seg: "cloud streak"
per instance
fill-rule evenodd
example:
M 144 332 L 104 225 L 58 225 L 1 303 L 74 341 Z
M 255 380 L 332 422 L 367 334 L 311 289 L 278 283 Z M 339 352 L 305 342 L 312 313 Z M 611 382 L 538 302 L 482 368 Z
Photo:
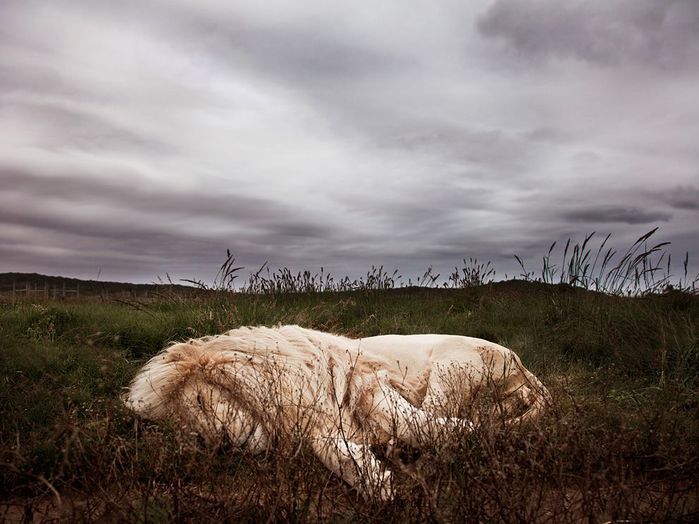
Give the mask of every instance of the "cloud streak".
M 642 224 L 653 224 L 659 222 L 668 222 L 672 217 L 671 213 L 659 212 L 630 207 L 606 206 L 592 206 L 594 207 L 573 209 L 562 213 L 562 218 L 568 221 L 594 224 L 617 223 L 621 223 L 633 225 Z
M 498 38 L 522 55 L 540 59 L 558 58 L 563 59 L 572 58 L 610 67 L 630 65 L 676 71 L 687 69 L 693 73 L 699 60 L 699 45 L 696 38 L 696 32 L 699 25 L 699 4 L 691 0 L 671 0 L 664 2 L 649 0 L 618 0 L 607 2 L 592 2 L 541 0 L 523 3 L 515 0 L 496 0 L 478 20 L 478 30 L 486 36 Z

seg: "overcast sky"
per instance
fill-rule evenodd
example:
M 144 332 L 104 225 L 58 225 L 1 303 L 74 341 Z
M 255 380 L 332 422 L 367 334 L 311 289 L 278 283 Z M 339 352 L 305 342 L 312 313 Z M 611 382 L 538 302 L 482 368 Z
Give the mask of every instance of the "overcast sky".
M 659 225 L 658 240 L 672 241 L 676 254 L 699 250 L 699 0 L 541 0 L 329 2 L 323 1 L 104 0 L 64 1 L 0 0 L 0 271 L 34 271 L 105 280 L 153 281 L 157 275 L 211 279 L 229 247 L 250 270 L 268 259 L 272 267 L 317 268 L 323 265 L 337 275 L 362 273 L 373 263 L 400 268 L 405 276 L 421 273 L 429 263 L 443 271 L 469 256 L 493 261 L 500 277 L 515 270 L 514 253 L 537 262 L 553 240 L 598 231 L 624 244 Z

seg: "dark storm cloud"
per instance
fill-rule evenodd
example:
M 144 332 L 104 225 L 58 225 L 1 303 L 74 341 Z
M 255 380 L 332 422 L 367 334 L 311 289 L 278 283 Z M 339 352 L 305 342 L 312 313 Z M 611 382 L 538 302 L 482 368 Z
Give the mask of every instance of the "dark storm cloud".
M 22 203 L 18 205 L 6 204 L 0 207 L 0 229 L 6 232 L 4 242 L 0 242 L 3 263 L 23 261 L 48 272 L 57 264 L 71 271 L 87 271 L 92 275 L 97 268 L 105 267 L 124 272 L 120 278 L 133 278 L 134 274 L 151 279 L 177 267 L 180 276 L 204 278 L 213 277 L 212 271 L 224 260 L 226 249 L 230 249 L 248 269 L 253 269 L 267 258 L 280 256 L 277 246 L 301 240 L 303 245 L 319 235 L 321 227 L 289 220 L 285 223 L 267 220 L 263 227 L 252 227 L 248 224 L 236 231 L 210 231 L 205 228 L 187 231 L 165 223 L 150 224 L 141 217 L 133 217 L 127 211 L 97 218 L 93 212 L 89 218 L 70 212 L 70 205 L 61 212 L 61 207 L 44 210 L 31 209 Z M 13 226 L 19 228 L 20 233 L 14 237 L 7 229 Z M 292 253 L 283 258 L 287 262 L 294 260 Z M 44 241 L 27 243 L 28 237 Z
M 256 224 L 294 228 L 297 236 L 304 234 L 308 236 L 321 235 L 327 231 L 321 224 L 304 224 L 291 217 L 299 214 L 281 202 L 259 198 L 203 192 L 176 192 L 165 187 L 154 187 L 144 183 L 118 182 L 120 174 L 116 173 L 109 179 L 93 178 L 86 174 L 80 175 L 40 176 L 26 171 L 5 169 L 0 166 L 0 177 L 7 185 L 10 191 L 22 194 L 28 198 L 36 197 L 66 201 L 66 205 L 77 202 L 85 202 L 111 205 L 122 212 L 137 211 L 158 214 L 170 214 L 187 217 L 212 217 L 251 225 Z
M 259 199 L 207 194 L 182 194 L 114 183 L 67 176 L 50 178 L 3 171 L 1 178 L 12 183 L 13 190 L 0 197 L 0 230 L 13 226 L 24 231 L 14 242 L 6 242 L 0 248 L 5 264 L 23 256 L 38 265 L 62 262 L 64 266 L 73 268 L 106 267 L 127 269 L 129 262 L 151 278 L 179 266 L 181 275 L 206 277 L 222 261 L 226 249 L 230 248 L 245 266 L 252 268 L 271 256 L 291 262 L 299 252 L 310 251 L 333 233 L 316 218 L 303 217 L 297 212 L 291 212 L 284 204 Z M 46 251 L 26 244 L 27 235 L 46 240 L 58 248 Z M 37 199 L 45 203 L 39 209 L 31 204 Z M 287 252 L 280 253 L 279 248 L 287 245 Z M 91 208 L 83 209 L 87 202 Z
M 0 168 L 0 178 L 7 189 L 0 196 L 0 232 L 13 225 L 38 237 L 53 239 L 60 249 L 44 251 L 26 244 L 26 232 L 13 242 L 4 242 L 0 248 L 5 263 L 30 257 L 36 263 L 60 262 L 72 268 L 109 267 L 126 269 L 129 262 L 152 275 L 161 274 L 174 264 L 207 273 L 221 261 L 227 248 L 233 249 L 247 265 L 253 266 L 271 255 L 278 254 L 277 246 L 292 242 L 300 247 L 330 235 L 329 228 L 313 217 L 303 217 L 283 203 L 257 198 L 207 193 L 178 193 L 164 187 L 150 187 L 146 184 L 118 183 L 119 174 L 107 179 L 94 179 L 85 175 L 40 176 L 30 172 Z M 189 227 L 183 229 L 180 224 L 189 222 Z M 34 205 L 36 201 L 43 202 L 41 208 Z M 192 220 L 203 225 L 194 228 Z M 84 246 L 89 246 L 90 253 L 86 254 Z M 89 210 L 81 209 L 87 204 L 91 205 Z
M 663 223 L 665 238 L 687 245 L 699 236 L 695 227 L 699 121 L 696 25 L 699 16 L 696 2 L 506 1 L 383 3 L 376 5 L 285 2 L 152 0 L 42 2 L 5 0 L 0 18 L 0 114 L 4 134 L 0 147 L 0 271 L 37 268 L 94 276 L 96 267 L 146 281 L 165 271 L 204 277 L 230 247 L 250 269 L 264 262 L 298 268 L 321 266 L 357 275 L 371 264 L 399 267 L 405 275 L 421 274 L 430 263 L 443 272 L 465 257 L 491 258 L 501 274 L 514 268 L 513 253 L 537 258 L 553 241 L 594 227 L 616 233 L 621 243 L 639 236 L 638 228 Z
M 699 3 L 694 0 L 637 0 L 581 1 L 536 0 L 524 2 L 513 0 L 496 0 L 478 21 L 478 28 L 483 35 L 501 39 L 521 54 L 533 57 L 575 58 L 607 66 L 632 65 L 653 66 L 663 69 L 695 68 L 699 62 L 699 43 L 696 36 L 699 31 Z
M 190 235 L 180 232 L 166 232 L 159 228 L 148 227 L 140 224 L 101 220 L 88 221 L 83 219 L 58 216 L 54 213 L 39 211 L 28 212 L 24 206 L 15 208 L 5 205 L 0 211 L 0 224 L 11 225 L 69 235 L 76 237 L 89 237 L 103 242 L 107 245 L 117 242 L 118 248 L 125 253 L 137 253 L 141 256 L 157 253 L 164 247 L 182 244 L 190 244 L 194 241 L 201 241 L 206 235 Z
M 641 224 L 650 224 L 658 222 L 668 222 L 673 216 L 669 213 L 642 209 L 631 207 L 603 206 L 592 206 L 565 211 L 560 215 L 563 219 L 574 222 L 598 224 L 610 223 Z
M 197 239 L 206 239 L 217 242 L 220 252 L 232 243 L 245 245 L 248 249 L 256 244 L 266 248 L 265 239 L 279 242 L 289 237 L 303 238 L 321 238 L 328 231 L 321 226 L 301 222 L 297 220 L 265 217 L 263 221 L 258 224 L 248 217 L 241 220 L 235 216 L 236 210 L 225 216 L 230 221 L 231 227 L 229 232 L 209 231 L 205 227 L 193 233 L 160 224 L 156 226 L 143 223 L 142 217 L 132 215 L 127 207 L 100 219 L 87 219 L 78 214 L 70 217 L 71 205 L 57 206 L 54 211 L 44 211 L 28 210 L 26 205 L 14 206 L 5 202 L 0 212 L 0 225 L 5 224 L 29 227 L 47 231 L 52 231 L 80 236 L 119 242 L 120 246 L 127 250 L 142 251 L 156 251 L 165 246 L 172 246 L 183 240 L 190 244 Z M 178 218 L 182 218 L 182 210 L 171 210 Z M 205 218 L 206 214 L 201 213 L 196 216 Z M 258 246 L 255 252 L 264 252 Z M 191 245 L 193 252 L 196 247 Z
M 246 70 L 292 87 L 295 93 L 317 107 L 338 134 L 359 134 L 379 147 L 405 149 L 449 158 L 454 162 L 484 166 L 504 177 L 521 168 L 531 148 L 526 142 L 530 137 L 490 126 L 474 125 L 454 118 L 453 113 L 429 112 L 429 108 L 440 95 L 419 92 L 431 86 L 409 85 L 412 77 L 425 74 L 425 66 L 403 46 L 381 47 L 361 31 L 352 28 L 339 14 L 329 23 L 320 23 L 324 16 L 297 17 L 285 24 L 269 21 L 247 20 L 234 16 L 220 8 L 208 10 L 180 5 L 176 7 L 169 6 L 167 22 L 162 22 L 162 11 L 150 8 L 148 27 L 154 27 L 169 39 L 186 42 L 180 48 L 214 61 L 225 70 L 235 73 Z M 403 93 L 413 96 L 414 92 L 427 97 L 425 110 L 402 104 Z M 410 46 L 420 45 L 410 41 Z
M 665 198 L 670 205 L 674 208 L 682 210 L 699 210 L 699 186 L 688 186 L 684 187 L 680 187 L 676 188 L 664 195 Z

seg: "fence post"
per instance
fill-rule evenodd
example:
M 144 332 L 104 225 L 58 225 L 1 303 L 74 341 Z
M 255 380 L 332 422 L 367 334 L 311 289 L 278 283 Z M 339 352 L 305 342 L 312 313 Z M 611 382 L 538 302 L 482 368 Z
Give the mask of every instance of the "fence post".
M 78 281 L 76 289 L 76 297 L 79 297 L 80 295 L 80 285 Z
M 64 279 L 62 287 L 62 297 L 65 298 L 66 296 L 66 283 Z
M 12 293 L 13 301 L 15 300 L 16 288 L 16 282 L 13 278 L 12 285 Z

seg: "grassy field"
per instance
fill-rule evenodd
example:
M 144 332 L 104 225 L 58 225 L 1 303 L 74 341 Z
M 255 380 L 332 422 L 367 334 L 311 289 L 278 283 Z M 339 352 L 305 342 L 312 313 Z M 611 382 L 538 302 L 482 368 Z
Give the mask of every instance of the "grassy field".
M 638 522 L 699 519 L 699 296 L 678 291 L 633 298 L 607 295 L 561 285 L 511 281 L 457 289 L 405 289 L 257 295 L 214 293 L 184 301 L 174 296 L 128 304 L 97 301 L 29 301 L 0 303 L 0 519 L 129 522 L 206 521 L 369 521 L 602 522 L 620 518 Z M 540 424 L 519 427 L 485 424 L 442 448 L 424 450 L 412 468 L 398 471 L 398 498 L 390 503 L 367 502 L 329 473 L 304 446 L 251 456 L 227 448 L 207 449 L 192 434 L 133 418 L 118 397 L 140 365 L 170 341 L 217 333 L 242 325 L 291 323 L 357 337 L 388 333 L 453 333 L 485 338 L 515 349 L 526 364 L 550 388 L 556 403 Z

